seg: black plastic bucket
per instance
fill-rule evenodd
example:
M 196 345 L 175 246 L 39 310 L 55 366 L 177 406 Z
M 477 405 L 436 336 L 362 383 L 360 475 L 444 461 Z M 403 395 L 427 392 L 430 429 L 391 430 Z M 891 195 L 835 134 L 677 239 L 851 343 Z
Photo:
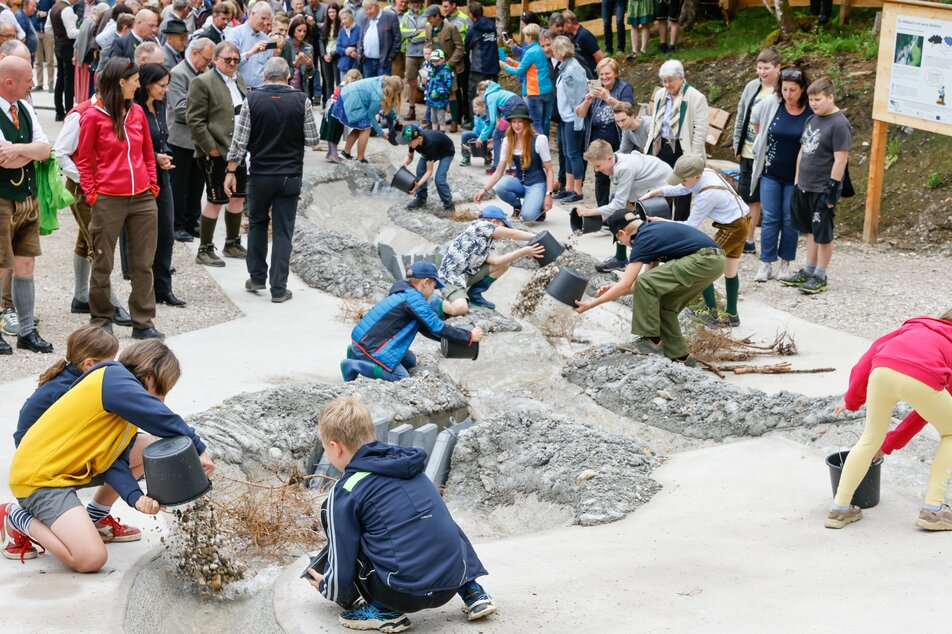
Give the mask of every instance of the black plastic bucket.
M 548 231 L 544 230 L 533 237 L 529 242 L 529 246 L 540 244 L 543 246 L 544 250 L 542 257 L 536 260 L 540 267 L 546 266 L 552 263 L 565 251 L 565 247 Z
M 573 208 L 570 213 L 570 225 L 573 233 L 581 233 L 585 234 L 600 231 L 603 224 L 601 215 L 593 216 L 587 216 L 583 217 L 578 215 L 577 208 Z
M 885 461 L 881 458 L 870 466 L 865 476 L 855 491 L 852 499 L 851 504 L 864 509 L 874 507 L 880 502 L 881 465 Z M 835 497 L 848 451 L 841 451 L 832 454 L 826 458 L 826 463 L 829 468 L 832 488 Z
M 667 201 L 664 197 L 653 197 L 646 199 L 636 201 L 636 208 L 642 211 L 646 217 L 656 217 L 672 219 L 673 215 L 672 210 Z
M 406 193 L 410 191 L 416 182 L 415 176 L 410 171 L 403 167 L 398 169 L 391 182 L 392 187 Z
M 479 342 L 474 342 L 470 344 L 465 344 L 452 342 L 443 337 L 441 340 L 441 352 L 444 358 L 461 359 L 466 359 L 477 360 L 479 352 Z
M 475 141 L 470 141 L 469 146 L 470 152 L 472 157 L 477 158 L 485 158 L 487 155 L 487 145 L 488 144 L 484 143 L 477 145 Z
M 563 267 L 550 282 L 546 288 L 546 292 L 555 299 L 569 306 L 573 309 L 577 307 L 575 302 L 583 297 L 588 284 L 588 279 L 583 276 L 577 271 L 570 267 Z
M 183 436 L 161 439 L 148 446 L 143 452 L 143 463 L 148 492 L 148 496 L 154 499 L 164 506 L 184 504 L 202 496 L 212 488 L 212 484 L 204 472 L 196 449 L 191 439 Z

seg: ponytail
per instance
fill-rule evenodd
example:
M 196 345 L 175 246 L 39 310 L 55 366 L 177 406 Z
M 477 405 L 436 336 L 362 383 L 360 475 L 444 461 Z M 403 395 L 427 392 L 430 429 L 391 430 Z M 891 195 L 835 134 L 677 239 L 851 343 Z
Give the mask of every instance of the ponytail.
M 119 348 L 118 341 L 115 336 L 98 326 L 88 325 L 73 332 L 67 337 L 66 348 L 66 357 L 59 360 L 47 369 L 39 378 L 38 385 L 41 386 L 61 374 L 70 363 L 78 367 L 87 359 L 91 359 L 97 362 L 114 358 Z

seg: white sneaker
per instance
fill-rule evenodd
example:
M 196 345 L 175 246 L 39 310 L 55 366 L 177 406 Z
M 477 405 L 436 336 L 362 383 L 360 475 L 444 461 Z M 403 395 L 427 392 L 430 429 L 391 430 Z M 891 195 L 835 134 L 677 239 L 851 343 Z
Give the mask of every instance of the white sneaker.
M 761 262 L 757 272 L 754 278 L 754 281 L 759 282 L 767 282 L 773 275 L 772 267 L 771 263 L 765 262 Z
M 777 277 L 779 279 L 787 277 L 790 275 L 790 263 L 781 261 L 778 272 Z

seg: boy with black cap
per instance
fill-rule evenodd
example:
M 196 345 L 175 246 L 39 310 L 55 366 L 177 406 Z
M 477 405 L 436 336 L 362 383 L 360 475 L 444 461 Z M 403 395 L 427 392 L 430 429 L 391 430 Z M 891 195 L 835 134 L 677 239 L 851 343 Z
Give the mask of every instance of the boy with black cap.
M 710 217 L 717 232 L 713 238 L 726 253 L 727 259 L 725 270 L 726 308 L 725 321 L 733 327 L 740 326 L 737 304 L 740 283 L 738 269 L 751 223 L 748 206 L 725 179 L 717 171 L 705 167 L 704 157 L 694 154 L 685 154 L 676 161 L 673 171 L 667 180 L 669 186 L 653 190 L 644 195 L 643 199 L 657 196 L 674 197 L 692 194 L 691 213 L 684 223 L 697 229 L 706 217 Z M 707 313 L 700 317 L 710 325 L 720 324 L 722 320 L 718 314 L 715 291 L 712 283 L 703 293 Z
M 525 256 L 540 258 L 545 250 L 540 244 L 526 246 L 504 255 L 494 253 L 494 242 L 502 238 L 527 242 L 535 236 L 531 233 L 512 228 L 503 209 L 490 205 L 483 209 L 480 218 L 472 222 L 464 231 L 445 247 L 440 266 L 440 276 L 448 282 L 442 293 L 443 300 L 437 311 L 442 315 L 458 316 L 467 314 L 469 302 L 492 309 L 496 306 L 481 295 L 507 270 L 513 261 Z
M 444 286 L 434 266 L 427 262 L 415 262 L 407 272 L 407 281 L 398 281 L 391 288 L 388 297 L 376 305 L 358 322 L 351 334 L 352 342 L 347 351 L 347 358 L 340 363 L 344 382 L 353 381 L 359 376 L 395 382 L 409 377 L 408 369 L 416 366 L 416 357 L 409 349 L 418 331 L 422 330 L 424 336 L 436 340 L 444 338 L 452 342 L 470 345 L 481 340 L 485 332 L 479 327 L 469 330 L 446 325 L 428 302 L 434 295 L 434 291 Z
M 577 302 L 579 314 L 627 294 L 633 294 L 631 334 L 640 335 L 634 347 L 639 353 L 664 355 L 670 359 L 693 366 L 694 360 L 690 357 L 677 315 L 703 289 L 719 277 L 724 271 L 726 259 L 723 249 L 704 233 L 683 223 L 673 222 L 648 222 L 641 212 L 620 210 L 608 218 L 606 222 L 615 239 L 630 247 L 628 264 L 620 280 L 614 285 L 605 285 L 598 289 L 597 299 Z M 656 267 L 658 262 L 665 262 L 666 266 Z M 646 264 L 647 272 L 640 274 Z
M 407 205 L 407 209 L 415 209 L 423 207 L 426 203 L 428 195 L 428 182 L 436 166 L 435 180 L 436 188 L 445 211 L 454 211 L 452 193 L 447 181 L 447 174 L 455 155 L 455 146 L 451 138 L 443 132 L 436 130 L 423 130 L 416 124 L 405 125 L 397 139 L 398 143 L 408 147 L 408 155 L 402 166 L 407 167 L 413 162 L 415 152 L 420 155 L 416 171 L 417 181 L 408 193 L 414 195 L 414 199 Z

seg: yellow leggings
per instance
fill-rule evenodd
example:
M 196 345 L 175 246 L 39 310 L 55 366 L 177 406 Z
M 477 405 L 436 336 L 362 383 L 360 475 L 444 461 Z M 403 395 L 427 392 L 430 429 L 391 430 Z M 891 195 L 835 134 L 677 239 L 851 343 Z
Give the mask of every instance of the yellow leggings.
M 835 505 L 845 506 L 849 504 L 856 489 L 868 471 L 872 458 L 881 447 L 887 433 L 893 411 L 898 402 L 905 401 L 940 433 L 940 443 L 933 461 L 925 502 L 931 505 L 940 505 L 944 503 L 946 487 L 952 474 L 952 394 L 945 390 L 934 390 L 918 380 L 886 367 L 878 367 L 871 372 L 868 383 L 866 424 L 859 441 L 849 452 L 834 500 Z

